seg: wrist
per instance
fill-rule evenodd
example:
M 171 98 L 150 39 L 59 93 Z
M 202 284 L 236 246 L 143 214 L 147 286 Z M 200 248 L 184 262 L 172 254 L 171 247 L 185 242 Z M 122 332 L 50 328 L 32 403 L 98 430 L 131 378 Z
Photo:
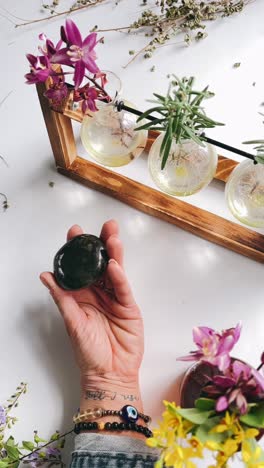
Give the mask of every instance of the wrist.
M 130 405 L 135 406 L 139 413 L 144 413 L 139 384 L 138 379 L 128 379 L 110 378 L 103 376 L 89 376 L 89 378 L 85 377 L 82 377 L 81 382 L 81 387 L 82 391 L 81 395 L 80 412 L 84 412 L 90 409 L 99 408 L 110 410 L 121 410 L 126 405 Z M 130 431 L 122 432 L 117 434 L 141 439 L 145 439 L 144 435 Z M 97 421 L 101 423 L 114 422 L 120 422 L 119 418 L 115 416 L 113 417 L 106 416 Z M 146 425 L 144 421 L 139 421 L 142 426 Z M 113 432 L 104 431 L 105 434 L 113 434 Z
M 88 377 L 82 377 L 81 382 L 81 403 L 80 407 L 81 411 L 85 410 L 92 407 L 101 407 L 107 409 L 120 409 L 125 405 L 130 404 L 136 407 L 138 411 L 143 412 L 143 407 L 138 379 L 130 379 L 110 378 L 103 376 L 90 376 Z

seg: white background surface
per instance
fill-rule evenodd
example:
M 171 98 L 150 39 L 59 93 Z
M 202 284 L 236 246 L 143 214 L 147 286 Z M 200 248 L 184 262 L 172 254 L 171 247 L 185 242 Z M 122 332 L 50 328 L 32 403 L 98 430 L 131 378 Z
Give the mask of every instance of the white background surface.
M 126 268 L 145 321 L 146 349 L 141 375 L 142 390 L 146 413 L 157 419 L 162 411 L 162 399 L 177 399 L 179 378 L 187 365 L 176 361 L 176 357 L 192 349 L 191 329 L 195 325 L 205 325 L 219 328 L 230 327 L 242 320 L 244 327 L 241 340 L 234 354 L 256 366 L 262 349 L 264 324 L 263 301 L 263 266 L 135 210 L 108 197 L 84 187 L 56 173 L 48 137 L 34 87 L 25 86 L 23 76 L 27 71 L 25 52 L 37 52 L 37 36 L 42 31 L 56 41 L 62 18 L 18 29 L 1 14 L 8 16 L 3 9 L 7 7 L 13 14 L 27 19 L 41 17 L 39 0 L 5 2 L 0 0 L 1 60 L 1 82 L 0 101 L 11 91 L 13 92 L 0 108 L 1 133 L 0 152 L 6 159 L 10 167 L 0 166 L 0 191 L 7 194 L 11 205 L 9 211 L 0 214 L 0 332 L 0 402 L 6 399 L 22 379 L 29 383 L 29 391 L 17 411 L 20 419 L 15 431 L 19 438 L 28 439 L 36 427 L 44 437 L 56 429 L 67 430 L 71 425 L 71 417 L 78 405 L 79 381 L 66 332 L 53 304 L 38 278 L 39 272 L 51 268 L 54 254 L 64 242 L 66 229 L 76 222 L 90 233 L 99 234 L 102 223 L 109 218 L 117 218 L 126 251 Z M 115 33 L 105 34 L 105 43 L 98 51 L 100 68 L 115 71 L 122 79 L 125 97 L 144 109 L 153 91 L 164 93 L 167 86 L 167 74 L 196 75 L 198 87 L 208 84 L 217 94 L 207 105 L 208 114 L 227 125 L 211 131 L 210 136 L 242 148 L 242 140 L 263 137 L 263 119 L 257 114 L 264 97 L 263 81 L 264 59 L 264 0 L 255 0 L 242 14 L 208 25 L 209 38 L 188 48 L 181 46 L 162 47 L 150 61 L 139 59 L 126 69 L 122 67 L 129 59 L 128 50 L 143 47 L 146 38 Z M 84 35 L 96 24 L 103 27 L 124 26 L 135 20 L 140 12 L 139 0 L 122 0 L 117 7 L 113 2 L 72 15 Z M 193 203 L 230 218 L 225 205 L 222 185 L 215 183 L 191 199 Z M 143 158 L 122 171 L 140 180 L 150 181 Z M 241 62 L 240 69 L 233 68 L 234 62 Z M 149 71 L 152 65 L 157 66 L 154 74 Z M 53 189 L 48 184 L 50 180 L 56 182 Z M 62 7 L 69 3 L 61 0 Z

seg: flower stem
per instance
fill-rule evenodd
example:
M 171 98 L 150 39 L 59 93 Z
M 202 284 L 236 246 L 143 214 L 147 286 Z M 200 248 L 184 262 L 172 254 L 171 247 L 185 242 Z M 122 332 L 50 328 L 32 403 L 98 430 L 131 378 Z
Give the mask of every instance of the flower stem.
M 29 454 L 24 455 L 17 460 L 20 461 L 20 462 L 41 449 L 41 450 L 46 447 L 54 443 L 54 440 L 52 440 L 48 442 L 40 447 L 37 448 L 31 452 L 27 453 Z M 73 429 L 59 436 L 56 440 L 56 441 L 61 439 L 72 433 L 75 430 Z

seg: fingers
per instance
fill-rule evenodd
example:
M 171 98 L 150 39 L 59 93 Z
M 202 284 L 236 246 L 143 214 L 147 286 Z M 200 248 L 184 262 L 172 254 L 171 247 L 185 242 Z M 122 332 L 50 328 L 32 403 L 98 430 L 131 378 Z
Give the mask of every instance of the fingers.
M 68 241 L 77 236 L 83 234 L 83 232 L 82 228 L 78 225 L 74 225 L 68 230 L 67 237 L 67 241 Z
M 116 298 L 121 305 L 127 307 L 132 305 L 135 303 L 133 295 L 130 286 L 123 270 L 119 264 L 117 263 L 115 259 L 110 259 L 108 266 L 107 272 L 113 286 Z
M 121 241 L 117 236 L 118 235 L 111 235 L 108 239 L 106 243 L 106 246 L 109 258 L 112 259 L 116 260 L 117 263 L 122 267 L 123 267 L 123 245 Z
M 105 241 L 105 244 L 110 237 L 110 236 L 114 235 L 118 236 L 119 230 L 117 222 L 114 220 L 110 220 L 106 222 L 105 222 L 102 228 L 100 236 L 104 243 Z
M 77 322 L 80 319 L 83 312 L 78 306 L 74 298 L 70 292 L 64 290 L 58 286 L 52 273 L 48 272 L 40 274 L 40 279 L 43 284 L 47 287 L 63 318 L 68 332 L 70 335 L 76 328 Z

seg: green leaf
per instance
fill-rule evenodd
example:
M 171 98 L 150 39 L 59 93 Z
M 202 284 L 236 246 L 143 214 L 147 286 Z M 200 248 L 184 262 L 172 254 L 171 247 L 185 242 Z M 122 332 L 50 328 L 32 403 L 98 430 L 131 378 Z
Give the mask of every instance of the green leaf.
M 242 143 L 244 144 L 264 144 L 264 140 L 252 140 L 250 141 L 246 141 Z
M 60 436 L 59 432 L 55 432 L 54 435 L 53 433 L 50 439 L 51 441 L 55 441 L 58 440 L 58 439 Z
M 261 403 L 251 409 L 247 414 L 240 417 L 240 421 L 245 424 L 251 427 L 262 428 L 264 428 L 264 403 Z
M 166 101 L 166 98 L 163 96 L 156 93 L 153 93 L 154 96 L 161 101 L 164 102 Z
M 0 468 L 5 468 L 9 467 L 9 462 L 0 461 Z
M 20 456 L 20 452 L 18 448 L 14 446 L 10 446 L 6 444 L 5 445 L 5 449 L 7 453 L 7 454 L 11 461 L 15 461 L 18 460 L 19 456 Z
M 37 444 L 41 442 L 45 442 L 43 443 L 48 442 L 46 440 L 41 438 L 36 434 L 34 436 L 34 440 L 36 444 L 37 442 Z
M 264 164 L 264 154 L 262 155 L 257 155 L 255 158 L 256 161 L 261 164 Z
M 209 440 L 219 443 L 223 441 L 227 438 L 228 434 L 227 432 L 219 433 L 214 432 L 210 432 L 215 426 L 219 424 L 221 420 L 221 416 L 217 416 L 210 418 L 204 423 L 199 426 L 195 432 L 196 437 L 203 443 Z
M 198 409 L 203 410 L 201 411 L 214 410 L 215 408 L 215 400 L 207 398 L 200 398 L 195 401 L 195 407 Z
M 135 128 L 136 131 L 140 130 L 147 129 L 151 126 L 155 126 L 155 125 L 160 123 L 165 120 L 164 119 L 160 119 L 156 118 L 158 119 L 152 120 L 150 121 L 145 124 Z
M 154 107 L 149 109 L 143 113 L 142 114 L 137 120 L 137 122 L 138 122 L 144 119 L 148 116 L 154 112 L 157 112 L 161 110 L 164 110 L 164 107 L 158 106 L 156 107 Z
M 29 451 L 33 451 L 35 447 L 35 444 L 33 442 L 29 441 L 22 441 L 22 445 L 24 449 Z
M 182 416 L 182 417 L 195 424 L 199 425 L 205 423 L 212 414 L 214 412 L 210 411 L 203 411 L 199 409 L 195 408 L 186 409 L 180 408 L 181 409 L 177 409 L 177 413 Z
M 183 125 L 183 129 L 190 138 L 194 141 L 201 146 L 204 146 L 204 144 L 199 138 L 190 128 L 185 125 Z
M 5 443 L 5 445 L 6 445 L 10 447 L 16 446 L 15 445 L 14 437 L 12 436 L 11 435 Z

